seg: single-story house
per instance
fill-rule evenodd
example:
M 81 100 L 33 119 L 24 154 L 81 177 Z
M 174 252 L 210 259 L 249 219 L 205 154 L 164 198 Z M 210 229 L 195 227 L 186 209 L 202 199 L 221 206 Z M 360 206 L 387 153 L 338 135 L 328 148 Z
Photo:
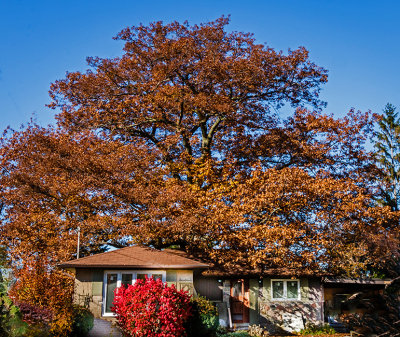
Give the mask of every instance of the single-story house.
M 250 324 L 259 324 L 272 331 L 282 328 L 289 331 L 296 331 L 302 329 L 307 321 L 318 325 L 340 315 L 342 295 L 350 296 L 346 289 L 355 285 L 343 279 L 330 279 L 327 283 L 324 277 L 310 274 L 292 274 L 287 270 L 269 270 L 262 273 L 239 271 L 233 273 L 214 269 L 207 264 L 189 257 L 182 252 L 174 250 L 158 250 L 146 247 L 132 246 L 65 262 L 59 265 L 75 274 L 75 302 L 88 306 L 95 316 L 112 319 L 114 315 L 111 311 L 114 291 L 118 286 L 132 284 L 138 279 L 148 277 L 159 278 L 170 285 L 174 284 L 178 290 L 183 289 L 194 295 L 201 295 L 214 302 L 218 308 L 221 325 L 236 327 L 246 326 Z M 384 282 L 371 281 L 367 286 L 378 290 L 384 287 Z M 355 283 L 358 288 L 360 284 Z

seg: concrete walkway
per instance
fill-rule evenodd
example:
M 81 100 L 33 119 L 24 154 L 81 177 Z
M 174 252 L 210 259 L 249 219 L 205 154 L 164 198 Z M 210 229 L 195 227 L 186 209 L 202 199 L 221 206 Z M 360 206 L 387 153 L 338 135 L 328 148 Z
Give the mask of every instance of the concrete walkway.
M 108 321 L 96 318 L 94 320 L 94 325 L 93 329 L 89 332 L 88 337 L 122 337 L 122 336 L 121 332 Z

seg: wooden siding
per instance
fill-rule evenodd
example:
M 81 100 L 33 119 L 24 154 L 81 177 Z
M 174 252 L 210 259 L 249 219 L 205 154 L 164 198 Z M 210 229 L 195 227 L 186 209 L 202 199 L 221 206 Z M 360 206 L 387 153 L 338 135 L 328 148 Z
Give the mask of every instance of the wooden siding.
M 250 306 L 249 316 L 250 324 L 259 324 L 259 302 L 258 304 L 260 285 L 258 279 L 250 279 L 249 284 L 249 291 L 250 295 L 249 300 L 249 308 Z
M 197 277 L 194 281 L 194 286 L 197 294 L 201 296 L 203 296 L 212 301 L 222 301 L 222 284 L 215 278 L 211 278 Z

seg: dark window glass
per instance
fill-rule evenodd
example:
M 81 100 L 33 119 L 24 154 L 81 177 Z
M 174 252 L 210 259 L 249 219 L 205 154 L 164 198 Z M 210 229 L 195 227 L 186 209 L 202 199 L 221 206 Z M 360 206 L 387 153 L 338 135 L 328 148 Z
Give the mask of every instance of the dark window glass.
M 137 280 L 145 280 L 147 276 L 147 274 L 140 273 L 140 275 L 138 272 L 137 276 Z
M 158 280 L 158 279 L 162 280 L 162 274 L 153 274 L 151 275 L 153 279 Z
M 121 284 L 126 287 L 129 285 L 132 285 L 132 274 L 122 274 L 122 277 Z

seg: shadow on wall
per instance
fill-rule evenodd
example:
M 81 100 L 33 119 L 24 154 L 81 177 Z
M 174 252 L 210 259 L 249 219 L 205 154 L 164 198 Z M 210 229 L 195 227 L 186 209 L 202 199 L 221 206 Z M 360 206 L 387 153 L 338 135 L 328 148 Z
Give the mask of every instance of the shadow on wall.
M 321 291 L 319 287 L 310 287 L 309 290 L 307 299 L 303 300 L 284 300 L 278 301 L 266 300 L 262 300 L 260 304 L 260 324 L 265 327 L 268 332 L 272 334 L 277 334 L 285 332 L 295 332 L 305 328 L 306 323 L 320 324 L 322 323 L 323 303 L 320 296 Z

